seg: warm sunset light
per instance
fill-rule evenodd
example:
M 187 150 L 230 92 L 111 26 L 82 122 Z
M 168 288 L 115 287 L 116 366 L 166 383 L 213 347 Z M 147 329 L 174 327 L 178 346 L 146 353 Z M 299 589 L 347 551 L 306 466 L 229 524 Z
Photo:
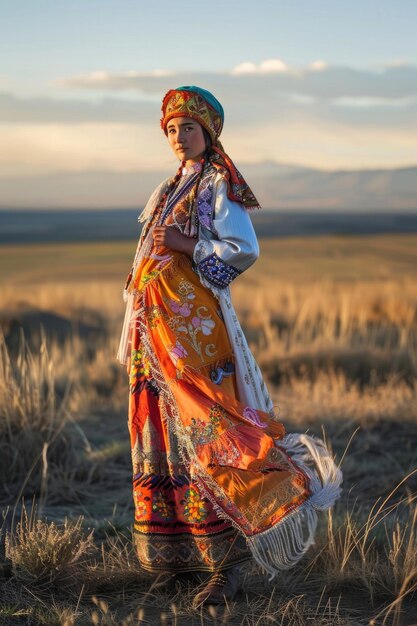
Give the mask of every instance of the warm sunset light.
M 126 203 L 126 196 L 121 194 L 122 175 L 153 171 L 169 174 L 175 166 L 159 128 L 160 98 L 172 85 L 201 84 L 214 91 L 228 109 L 222 140 L 242 166 L 267 162 L 328 171 L 399 168 L 417 164 L 417 48 L 412 26 L 417 9 L 414 3 L 402 3 L 401 20 L 394 4 L 386 0 L 377 5 L 371 0 L 361 3 L 361 10 L 322 2 L 314 6 L 306 0 L 297 3 L 261 1 L 255 13 L 248 2 L 240 2 L 237 15 L 235 3 L 211 2 L 211 12 L 217 14 L 215 44 L 207 45 L 205 20 L 186 2 L 180 3 L 180 31 L 173 40 L 169 15 L 171 4 L 166 0 L 153 4 L 130 1 L 91 3 L 79 0 L 66 4 L 43 0 L 39 2 L 5 2 L 0 10 L 2 33 L 0 44 L 0 189 L 4 189 L 0 205 L 30 206 L 29 198 L 22 197 L 21 188 L 34 178 L 32 202 L 63 207 L 62 195 L 69 189 L 64 177 L 70 173 L 73 180 L 94 181 L 99 173 L 113 175 L 113 186 L 106 194 L 113 204 Z M 144 203 L 149 189 L 132 191 L 127 204 Z M 89 206 L 102 205 L 102 198 L 91 193 L 85 201 Z M 73 197 L 69 204 L 76 206 L 80 203 Z M 385 33 L 395 27 L 395 37 Z M 56 194 L 50 187 L 56 180 Z
M 0 0 L 0 626 L 417 626 L 417 0 Z

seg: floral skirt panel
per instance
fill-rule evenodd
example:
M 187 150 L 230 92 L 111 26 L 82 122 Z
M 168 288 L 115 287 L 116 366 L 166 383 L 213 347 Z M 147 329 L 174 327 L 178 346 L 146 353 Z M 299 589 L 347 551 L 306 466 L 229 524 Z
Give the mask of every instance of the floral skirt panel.
M 135 302 L 131 330 L 131 356 L 129 410 L 129 424 L 132 452 L 135 511 L 135 537 L 138 555 L 143 567 L 155 571 L 215 570 L 246 560 L 252 555 L 272 575 L 296 562 L 312 542 L 316 523 L 316 511 L 330 507 L 339 492 L 340 476 L 323 444 L 303 435 L 285 435 L 284 427 L 274 416 L 238 401 L 234 356 L 218 300 L 200 281 L 188 257 L 166 250 L 166 255 L 159 253 L 141 263 L 133 279 Z M 318 472 L 312 469 L 313 463 L 319 468 Z
M 146 357 L 139 325 L 133 323 L 131 333 L 132 350 L 131 354 L 129 410 L 129 424 L 132 452 L 135 517 L 134 529 L 137 554 L 143 567 L 151 571 L 169 571 L 218 570 L 251 558 L 246 542 L 229 520 L 219 517 L 210 501 L 191 478 L 189 469 L 181 459 L 176 431 L 168 426 L 160 408 L 160 388 L 154 377 L 152 365 Z M 162 331 L 166 340 L 162 349 L 177 367 L 187 364 L 233 396 L 237 395 L 233 356 L 218 303 L 201 285 L 190 264 L 184 257 L 173 259 L 163 273 L 156 270 L 154 261 L 148 260 L 139 277 L 141 289 L 145 289 L 149 297 L 145 318 L 150 332 Z M 135 308 L 142 314 L 140 297 L 136 299 Z M 217 418 L 213 412 L 213 425 Z

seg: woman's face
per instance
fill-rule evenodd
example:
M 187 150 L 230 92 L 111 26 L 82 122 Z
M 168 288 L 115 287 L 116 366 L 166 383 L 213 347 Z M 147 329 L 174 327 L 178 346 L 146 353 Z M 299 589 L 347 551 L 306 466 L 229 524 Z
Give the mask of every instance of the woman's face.
M 193 163 L 199 161 L 202 157 L 206 148 L 205 139 L 202 126 L 198 122 L 191 118 L 187 117 L 177 117 L 170 120 L 167 125 L 167 135 L 169 143 L 173 151 L 179 160 L 184 160 Z

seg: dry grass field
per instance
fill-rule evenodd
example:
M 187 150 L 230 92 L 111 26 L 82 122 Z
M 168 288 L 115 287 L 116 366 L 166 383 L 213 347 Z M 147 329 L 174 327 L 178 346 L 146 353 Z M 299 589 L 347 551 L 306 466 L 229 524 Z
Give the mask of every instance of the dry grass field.
M 250 343 L 266 377 L 280 416 L 288 430 L 313 432 L 326 438 L 344 472 L 344 492 L 332 513 L 323 516 L 315 544 L 298 566 L 270 581 L 252 565 L 242 571 L 242 589 L 235 601 L 224 607 L 195 610 L 190 607 L 196 581 L 153 578 L 140 569 L 131 550 L 130 537 L 132 517 L 130 454 L 126 423 L 128 390 L 125 370 L 115 360 L 123 316 L 122 287 L 134 253 L 135 242 L 0 247 L 0 321 L 3 334 L 0 341 L 0 539 L 0 624 L 57 626 L 159 624 L 183 626 L 209 624 L 306 626 L 417 625 L 417 235 L 381 235 L 274 239 L 261 241 L 261 259 L 233 285 L 234 303 Z

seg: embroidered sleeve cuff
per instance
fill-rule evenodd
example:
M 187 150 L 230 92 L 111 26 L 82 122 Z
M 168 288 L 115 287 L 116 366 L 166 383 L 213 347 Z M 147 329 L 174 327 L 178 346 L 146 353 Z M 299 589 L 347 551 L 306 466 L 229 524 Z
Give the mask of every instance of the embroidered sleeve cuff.
M 234 280 L 241 272 L 234 267 L 226 263 L 215 253 L 214 253 L 209 256 L 198 263 L 197 267 L 199 272 L 211 283 L 220 288 L 224 288 L 228 286 L 232 280 Z

